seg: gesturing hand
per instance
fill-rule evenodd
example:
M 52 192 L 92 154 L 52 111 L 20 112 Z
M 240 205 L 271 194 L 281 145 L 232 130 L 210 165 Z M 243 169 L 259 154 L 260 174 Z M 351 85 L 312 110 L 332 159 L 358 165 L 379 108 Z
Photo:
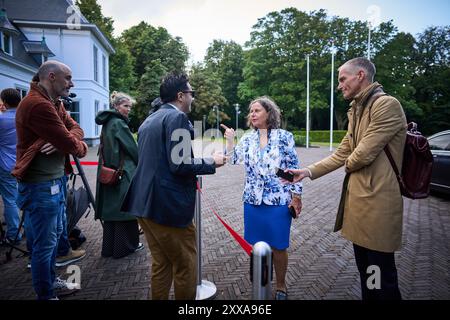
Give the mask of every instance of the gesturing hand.
M 219 125 L 225 130 L 224 135 L 224 136 L 228 143 L 229 141 L 232 142 L 234 141 L 235 132 L 233 128 L 229 128 L 225 125 L 223 124 Z

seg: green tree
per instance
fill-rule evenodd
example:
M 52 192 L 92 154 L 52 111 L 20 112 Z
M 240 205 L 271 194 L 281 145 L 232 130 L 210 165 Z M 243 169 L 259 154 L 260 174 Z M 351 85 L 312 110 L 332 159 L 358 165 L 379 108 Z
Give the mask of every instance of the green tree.
M 413 79 L 413 85 L 416 90 L 415 98 L 418 104 L 423 111 L 424 117 L 418 121 L 421 126 L 423 132 L 430 134 L 449 128 L 450 118 L 450 55 L 449 51 L 450 45 L 450 26 L 444 26 L 442 27 L 430 27 L 418 36 L 417 43 L 417 54 L 416 59 L 417 67 L 417 71 Z
M 168 70 L 184 71 L 186 62 L 188 57 L 188 49 L 179 37 L 173 38 L 166 29 L 161 27 L 156 28 L 142 21 L 137 25 L 130 28 L 124 31 L 121 36 L 123 43 L 130 52 L 133 58 L 134 73 L 139 80 L 145 71 L 145 67 L 153 61 L 160 59 L 162 65 Z
M 238 86 L 243 80 L 243 73 L 244 61 L 243 50 L 241 46 L 233 41 L 214 40 L 207 50 L 207 53 L 204 60 L 208 71 L 215 73 L 220 80 L 220 84 L 223 94 L 227 101 L 223 106 L 225 114 L 233 114 L 235 110 L 233 105 L 237 103 L 242 106 L 244 102 L 238 97 Z
M 226 99 L 223 95 L 221 86 L 219 85 L 220 81 L 216 73 L 210 71 L 201 64 L 193 65 L 189 75 L 190 83 L 193 88 L 196 92 L 196 96 L 192 105 L 192 109 L 190 115 L 191 120 L 202 120 L 204 114 L 207 116 L 207 122 L 213 125 L 216 121 L 216 117 L 212 107 L 216 105 L 222 107 L 227 103 Z M 222 109 L 220 113 L 220 118 L 225 121 L 231 119 Z
M 312 121 L 315 129 L 328 128 L 329 124 L 329 117 L 325 116 L 329 107 L 331 59 L 330 49 L 333 42 L 338 51 L 336 55 L 336 68 L 348 59 L 364 55 L 367 49 L 367 25 L 360 21 L 353 21 L 337 17 L 328 18 L 325 10 L 313 11 L 309 13 L 302 12 L 294 8 L 288 8 L 278 12 L 272 12 L 260 19 L 253 27 L 250 40 L 246 45 L 250 49 L 245 55 L 244 80 L 239 87 L 239 94 L 242 100 L 249 100 L 257 96 L 265 94 L 270 96 L 279 104 L 284 118 L 283 125 L 289 128 L 305 127 L 306 93 L 306 56 L 310 55 L 310 102 Z M 375 53 L 381 49 L 395 34 L 396 30 L 391 21 L 380 25 L 372 34 L 372 43 Z M 342 120 L 337 123 L 344 126 L 348 104 L 341 99 L 336 99 L 335 107 L 336 117 Z
M 382 84 L 386 92 L 399 100 L 403 107 L 406 115 L 408 119 L 417 119 L 423 117 L 423 112 L 418 105 L 414 95 L 416 91 L 412 82 L 416 69 L 416 64 L 415 60 L 416 50 L 415 46 L 416 42 L 413 36 L 408 33 L 398 33 L 395 37 L 380 50 L 373 61 L 377 67 L 376 80 Z
M 97 2 L 97 0 L 77 0 L 76 3 L 84 17 L 91 23 L 96 25 L 102 32 L 107 38 L 111 42 L 113 39 L 113 33 L 114 29 L 113 24 L 114 22 L 112 18 L 103 16 L 102 12 L 101 7 Z
M 114 38 L 113 33 L 114 29 L 113 24 L 114 20 L 110 17 L 106 17 L 102 15 L 101 7 L 96 0 L 77 0 L 75 4 L 79 6 L 81 12 L 88 21 L 96 25 L 102 32 L 114 48 L 116 52 L 109 57 L 109 87 L 110 91 L 121 91 L 130 93 L 136 81 L 133 71 L 133 64 L 131 55 L 127 48 L 123 44 L 123 40 Z
M 150 62 L 145 68 L 145 73 L 141 77 L 138 88 L 135 93 L 137 103 L 133 108 L 130 115 L 130 126 L 134 132 L 136 131 L 148 115 L 151 108 L 151 102 L 160 95 L 159 90 L 160 84 L 162 79 L 167 72 L 167 69 L 162 64 L 160 59 L 157 59 Z
M 112 43 L 115 49 L 115 54 L 111 55 L 110 58 L 109 76 L 110 78 L 110 91 L 116 90 L 129 93 L 133 91 L 136 82 L 136 78 L 133 69 L 133 60 L 131 54 L 128 50 L 122 43 L 121 38 L 117 39 L 114 39 Z

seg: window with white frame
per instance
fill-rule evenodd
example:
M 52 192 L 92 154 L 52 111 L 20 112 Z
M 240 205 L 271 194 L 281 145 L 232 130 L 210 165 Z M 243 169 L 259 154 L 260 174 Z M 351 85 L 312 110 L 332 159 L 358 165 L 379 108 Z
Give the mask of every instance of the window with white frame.
M 10 35 L 3 32 L 0 32 L 1 44 L 1 48 L 4 52 L 5 53 L 9 55 L 12 55 L 12 38 Z
M 97 115 L 99 111 L 99 101 L 97 100 L 95 100 L 95 115 Z M 95 124 L 95 135 L 98 136 L 99 134 L 99 125 L 97 124 Z
M 73 101 L 71 105 L 70 116 L 78 123 L 80 123 L 80 101 Z
M 93 49 L 93 55 L 94 73 L 94 80 L 98 82 L 98 49 L 94 44 Z
M 17 86 L 15 87 L 18 92 L 19 90 L 20 95 L 22 99 L 27 95 L 27 89 L 23 87 L 19 86 Z
M 107 73 L 106 72 L 107 68 L 106 63 L 106 59 L 105 55 L 102 55 L 102 64 L 103 70 L 102 68 L 103 73 L 102 71 L 103 77 L 103 86 L 105 87 L 107 86 L 106 75 Z

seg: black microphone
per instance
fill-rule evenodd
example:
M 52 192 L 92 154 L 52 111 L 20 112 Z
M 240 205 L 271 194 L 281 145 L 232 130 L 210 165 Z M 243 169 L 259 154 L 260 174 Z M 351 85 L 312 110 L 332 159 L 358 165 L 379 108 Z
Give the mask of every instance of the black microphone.
M 72 106 L 72 102 L 73 104 L 72 98 L 76 97 L 77 95 L 75 93 L 71 93 L 67 96 L 69 97 L 61 97 L 61 101 L 62 101 L 66 110 L 70 110 Z

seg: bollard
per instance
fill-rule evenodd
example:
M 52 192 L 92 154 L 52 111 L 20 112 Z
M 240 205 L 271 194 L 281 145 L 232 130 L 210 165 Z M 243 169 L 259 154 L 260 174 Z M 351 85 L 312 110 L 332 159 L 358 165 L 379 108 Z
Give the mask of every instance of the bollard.
M 212 299 L 216 294 L 217 290 L 215 285 L 211 282 L 206 280 L 202 280 L 201 261 L 202 254 L 201 249 L 201 194 L 199 190 L 196 190 L 196 194 L 195 213 L 194 220 L 197 230 L 196 234 L 197 254 L 197 283 L 196 300 L 201 300 Z M 198 176 L 198 184 L 202 189 L 202 177 Z
M 272 251 L 270 247 L 266 242 L 261 241 L 254 244 L 251 256 L 250 273 L 250 278 L 252 283 L 253 295 L 253 300 L 270 300 L 271 298 L 272 265 Z

